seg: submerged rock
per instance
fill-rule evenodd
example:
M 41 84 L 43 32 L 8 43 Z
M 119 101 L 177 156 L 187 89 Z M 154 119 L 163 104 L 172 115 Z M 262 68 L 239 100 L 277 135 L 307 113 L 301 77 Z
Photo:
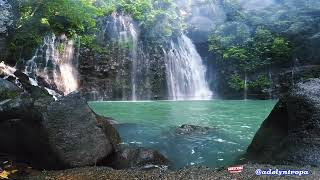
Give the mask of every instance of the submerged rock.
M 320 87 L 320 79 L 314 79 L 303 83 L 297 84 L 290 94 L 280 99 L 280 100 L 266 120 L 265 120 L 256 134 L 252 142 L 248 148 L 246 156 L 250 161 L 284 164 L 296 164 L 320 166 Z
M 20 160 L 25 161 L 30 163 L 32 167 L 44 169 L 61 169 L 94 165 L 101 160 L 112 154 L 115 145 L 120 142 L 120 138 L 117 132 L 109 122 L 104 120 L 93 112 L 89 107 L 84 99 L 77 93 L 71 94 L 56 101 L 42 88 L 24 84 L 28 81 L 23 81 L 23 85 L 28 87 L 21 92 L 6 80 L 0 80 L 0 83 L 7 84 L 7 86 L 0 86 L 0 93 L 9 88 L 10 92 L 17 92 L 15 96 L 11 97 L 5 96 L 1 97 L 0 110 L 0 152 L 16 156 Z
M 183 125 L 176 129 L 176 133 L 181 135 L 186 134 L 192 134 L 196 133 L 201 134 L 207 134 L 209 132 L 210 128 L 208 127 L 203 127 L 194 125 L 190 125 L 184 124 L 186 125 Z
M 170 162 L 165 156 L 158 152 L 158 151 L 147 148 L 135 147 L 126 146 L 122 145 L 117 148 L 116 151 L 108 161 L 104 162 L 104 164 L 113 168 L 118 169 L 139 168 L 143 168 L 153 166 L 168 166 Z

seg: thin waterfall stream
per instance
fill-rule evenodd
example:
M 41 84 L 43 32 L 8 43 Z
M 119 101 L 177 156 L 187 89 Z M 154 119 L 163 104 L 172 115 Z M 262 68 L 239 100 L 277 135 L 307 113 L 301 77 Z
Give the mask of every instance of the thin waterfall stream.
M 72 92 L 77 90 L 79 86 L 77 75 L 78 74 L 76 66 L 78 56 L 75 52 L 75 46 L 73 40 L 67 40 L 66 35 L 61 35 L 59 38 L 54 35 L 48 35 L 44 37 L 43 44 L 36 51 L 33 57 L 29 60 L 25 62 L 25 66 L 24 71 L 27 75 L 35 80 L 39 77 L 43 78 L 49 85 L 54 86 L 54 88 L 66 95 Z

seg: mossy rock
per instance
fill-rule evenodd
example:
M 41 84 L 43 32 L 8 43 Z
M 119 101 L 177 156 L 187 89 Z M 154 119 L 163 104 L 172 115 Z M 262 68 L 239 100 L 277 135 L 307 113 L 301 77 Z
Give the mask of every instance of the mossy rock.
M 12 83 L 6 80 L 2 79 L 0 79 L 0 101 L 8 99 L 13 99 L 20 95 L 20 94 L 22 91 L 22 90 Z

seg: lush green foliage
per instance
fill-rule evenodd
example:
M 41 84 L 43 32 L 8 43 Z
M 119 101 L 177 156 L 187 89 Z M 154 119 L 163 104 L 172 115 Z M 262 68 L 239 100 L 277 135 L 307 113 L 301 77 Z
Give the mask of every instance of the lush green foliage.
M 252 81 L 249 83 L 249 87 L 253 89 L 264 89 L 269 88 L 269 87 L 271 83 L 267 76 L 263 75 L 259 75 L 257 79 L 253 81 Z
M 176 8 L 172 0 L 159 0 L 155 1 L 151 0 L 121 0 L 119 1 L 114 1 L 113 5 L 114 5 L 117 10 L 131 15 L 134 19 L 138 21 L 141 27 L 148 30 L 148 35 L 158 37 L 158 38 L 163 36 L 167 37 L 172 36 L 173 33 L 181 29 L 182 24 L 176 11 Z
M 143 35 L 149 37 L 153 37 L 157 39 L 169 37 L 180 30 L 182 23 L 178 17 L 174 3 L 170 0 L 159 0 L 155 1 L 149 0 L 41 0 L 37 1 L 31 0 L 19 1 L 18 8 L 19 14 L 15 32 L 12 32 L 10 37 L 10 50 L 11 58 L 17 60 L 22 56 L 31 55 L 33 50 L 41 43 L 44 35 L 50 33 L 61 34 L 65 34 L 69 37 L 77 36 L 81 38 L 81 43 L 90 47 L 100 52 L 106 49 L 101 50 L 99 43 L 95 43 L 95 31 L 97 30 L 96 23 L 99 16 L 111 14 L 117 12 L 131 15 L 139 24 L 142 30 L 144 30 Z
M 21 53 L 30 55 L 32 51 L 41 42 L 44 35 L 48 33 L 65 34 L 69 37 L 76 35 L 81 36 L 85 36 L 94 31 L 96 27 L 96 17 L 104 14 L 104 10 L 103 9 L 95 7 L 92 0 L 41 0 L 37 1 L 31 0 L 26 0 L 24 1 L 19 1 L 18 8 L 18 12 L 19 12 L 16 31 L 11 34 L 10 52 L 14 59 L 18 59 Z
M 209 37 L 209 50 L 215 55 L 217 63 L 219 64 L 219 71 L 229 70 L 229 73 L 224 73 L 224 75 L 228 81 L 229 87 L 237 91 L 244 90 L 244 80 L 237 74 L 245 74 L 256 73 L 260 70 L 267 69 L 275 65 L 281 65 L 291 60 L 292 48 L 289 41 L 277 34 L 273 33 L 267 29 L 259 26 L 251 34 L 245 27 L 241 27 L 237 23 L 235 28 L 233 24 L 227 28 L 232 27 L 234 30 L 227 33 L 221 34 L 221 29 L 218 30 Z M 248 87 L 253 90 L 256 89 L 264 89 L 269 87 L 270 85 L 269 79 L 264 75 L 260 75 L 259 77 L 248 82 Z M 231 67 L 232 71 L 230 71 Z
M 245 87 L 245 81 L 243 80 L 242 79 L 238 74 L 235 74 L 231 75 L 231 76 L 228 82 L 229 86 L 233 89 L 237 91 L 243 90 Z
M 217 55 L 220 55 L 224 61 L 232 61 L 239 71 L 244 72 L 248 72 L 274 64 L 281 63 L 288 61 L 290 58 L 292 50 L 289 42 L 282 37 L 273 34 L 268 30 L 261 27 L 258 27 L 254 33 L 253 37 L 245 40 L 241 40 L 242 43 L 238 43 L 237 38 L 228 36 L 221 36 L 214 34 L 210 37 L 209 42 L 209 50 Z

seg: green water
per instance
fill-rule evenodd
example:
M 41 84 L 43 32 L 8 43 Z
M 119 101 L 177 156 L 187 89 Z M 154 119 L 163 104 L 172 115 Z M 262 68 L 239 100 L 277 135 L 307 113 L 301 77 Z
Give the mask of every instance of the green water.
M 211 101 L 161 101 L 139 102 L 90 102 L 89 104 L 95 112 L 101 115 L 112 117 L 120 124 L 117 127 L 124 143 L 133 145 L 153 148 L 158 150 L 172 161 L 175 168 L 180 168 L 191 165 L 202 165 L 210 167 L 219 167 L 228 165 L 233 163 L 238 157 L 244 153 L 251 140 L 263 121 L 271 111 L 277 101 L 255 101 L 251 100 L 245 101 L 221 100 L 213 100 Z M 198 134 L 180 135 L 175 132 L 175 128 L 184 124 L 189 124 L 212 128 L 209 132 L 204 134 Z

